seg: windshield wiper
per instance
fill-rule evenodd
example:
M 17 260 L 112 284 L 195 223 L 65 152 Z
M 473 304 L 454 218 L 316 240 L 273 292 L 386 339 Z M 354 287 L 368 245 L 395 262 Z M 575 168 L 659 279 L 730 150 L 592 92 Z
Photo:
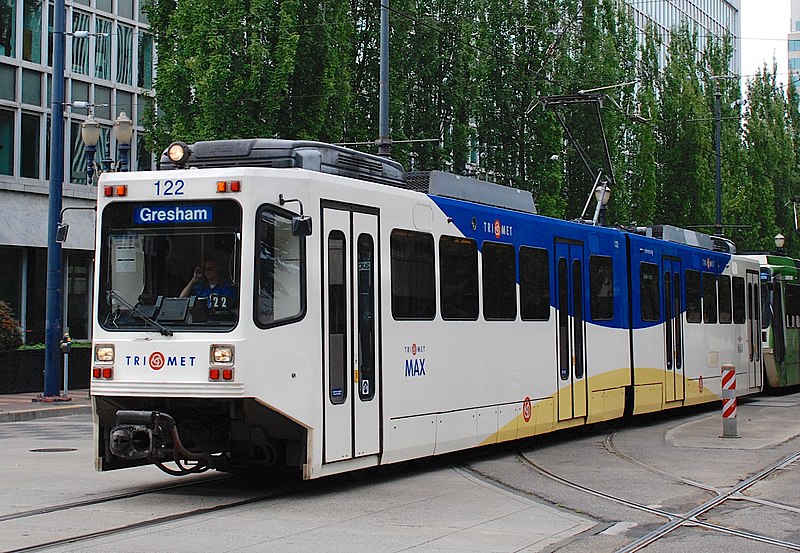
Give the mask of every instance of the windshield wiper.
M 112 298 L 118 300 L 125 307 L 131 310 L 131 314 L 143 320 L 155 328 L 158 329 L 161 334 L 165 336 L 172 336 L 174 333 L 169 329 L 159 323 L 138 310 L 136 306 L 130 304 L 123 296 L 113 289 L 108 289 L 108 295 Z

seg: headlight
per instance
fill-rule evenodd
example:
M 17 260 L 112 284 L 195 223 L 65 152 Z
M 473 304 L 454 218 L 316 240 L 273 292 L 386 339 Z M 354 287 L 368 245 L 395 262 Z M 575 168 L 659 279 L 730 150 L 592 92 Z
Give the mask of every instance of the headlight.
M 94 358 L 96 362 L 113 363 L 115 358 L 115 352 L 113 344 L 95 344 L 95 353 Z
M 220 364 L 232 364 L 234 357 L 234 347 L 231 345 L 212 345 L 211 348 L 210 357 L 211 363 Z
M 182 142 L 174 142 L 168 147 L 167 154 L 170 160 L 177 166 L 184 166 L 190 155 L 190 151 L 187 145 Z

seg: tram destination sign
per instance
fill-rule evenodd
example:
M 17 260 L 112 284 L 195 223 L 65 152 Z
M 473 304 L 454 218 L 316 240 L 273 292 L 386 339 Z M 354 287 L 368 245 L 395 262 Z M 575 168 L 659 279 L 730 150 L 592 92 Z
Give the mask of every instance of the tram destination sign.
M 134 208 L 133 216 L 134 223 L 138 225 L 163 224 L 186 223 L 211 223 L 213 220 L 213 207 L 206 205 L 189 205 L 171 204 L 163 205 L 147 205 Z

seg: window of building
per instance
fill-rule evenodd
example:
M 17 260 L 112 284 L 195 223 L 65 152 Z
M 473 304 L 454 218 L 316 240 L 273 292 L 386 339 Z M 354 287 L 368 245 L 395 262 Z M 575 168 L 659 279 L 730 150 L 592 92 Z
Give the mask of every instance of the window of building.
M 483 310 L 485 320 L 512 320 L 516 318 L 516 257 L 514 245 L 485 241 L 482 246 Z
M 94 90 L 94 103 L 95 105 L 93 111 L 94 116 L 98 119 L 102 119 L 111 120 L 112 89 L 111 88 L 95 85 Z
M 590 266 L 590 304 L 591 316 L 593 320 L 611 320 L 614 316 L 613 269 L 612 258 L 607 256 L 602 256 L 592 255 L 589 262 Z
M 40 176 L 40 132 L 41 118 L 39 114 L 23 113 L 21 120 L 20 177 L 33 178 L 38 179 Z
M 396 229 L 391 232 L 390 242 L 391 258 L 392 314 L 395 319 L 434 319 L 436 309 L 435 294 L 434 239 L 430 234 Z
M 41 79 L 41 73 L 28 69 L 22 68 L 22 102 L 31 105 L 41 106 L 42 102 Z
M 15 101 L 16 87 L 16 78 L 17 72 L 15 67 L 4 64 L 0 64 L 0 99 Z
M 0 109 L 0 174 L 7 175 L 13 175 L 14 164 L 15 138 L 15 116 L 14 111 L 2 109 Z
M 22 321 L 22 261 L 22 250 L 18 248 L 4 247 L 0 245 L 0 265 L 4 268 L 0 275 L 0 300 L 3 300 L 10 307 L 13 316 L 18 322 Z
M 0 55 L 10 57 L 14 57 L 16 52 L 15 48 L 16 42 L 16 0 L 0 0 L 0 13 L 7 14 L 0 19 Z
M 522 320 L 550 320 L 550 290 L 549 257 L 548 251 L 544 249 L 522 246 L 519 251 L 520 293 L 520 314 Z
M 117 5 L 118 15 L 125 18 L 129 19 L 133 19 L 133 0 L 117 0 Z
M 658 265 L 650 263 L 640 263 L 640 287 L 641 317 L 643 321 L 654 322 L 660 320 L 660 301 L 659 274 Z
M 152 157 L 150 151 L 148 150 L 146 142 L 142 134 L 136 134 L 136 170 L 143 171 L 152 170 Z
M 89 38 L 80 38 L 72 36 L 72 72 L 85 75 L 89 75 Z M 75 10 L 74 9 L 72 21 L 72 32 L 81 31 L 90 31 L 90 14 Z
M 112 12 L 112 0 L 95 0 L 95 5 L 97 10 L 105 12 L 111 14 Z M 142 0 L 140 3 L 144 3 Z
M 729 275 L 720 275 L 718 279 L 718 296 L 719 318 L 719 323 L 726 324 L 730 324 L 732 320 L 731 280 Z
M 475 241 L 470 239 L 450 236 L 441 236 L 439 243 L 440 289 L 441 314 L 443 319 L 466 320 L 477 320 L 479 310 L 478 289 L 478 260 L 477 245 Z
M 686 318 L 688 323 L 698 323 L 702 321 L 701 302 L 700 272 L 693 270 L 688 270 L 685 272 L 686 294 Z
M 741 277 L 733 277 L 732 281 L 733 303 L 733 320 L 734 324 L 744 324 L 746 320 L 745 300 L 745 280 Z
M 153 39 L 151 35 L 145 32 L 140 32 L 139 36 L 137 84 L 139 88 L 150 89 L 153 87 Z
M 53 36 L 54 14 L 54 7 L 52 3 L 48 3 L 48 13 L 47 40 L 47 63 L 48 67 L 52 67 L 53 63 Z
M 90 102 L 89 91 L 89 84 L 85 82 L 73 79 L 71 82 L 72 86 L 71 95 L 71 102 L 80 101 Z
M 791 52 L 800 51 L 800 40 L 789 40 L 788 43 L 788 51 Z
M 129 85 L 133 85 L 133 42 L 134 28 L 127 26 L 118 24 L 117 29 L 118 33 L 117 40 L 117 70 L 116 74 L 118 83 Z
M 716 275 L 708 272 L 703 272 L 702 277 L 703 301 L 703 321 L 707 324 L 717 324 L 717 292 Z
M 97 36 L 95 38 L 95 76 L 102 79 L 111 80 L 111 45 L 112 21 L 98 17 L 95 24 Z
M 92 304 L 91 297 L 91 282 L 93 261 L 91 252 L 71 250 L 68 254 L 67 267 L 67 285 L 66 294 L 67 306 L 65 331 L 74 339 L 89 339 L 91 314 L 89 310 Z
M 144 10 L 145 4 L 146 3 L 140 0 L 138 3 L 138 19 L 141 23 L 148 24 L 149 24 L 149 20 L 147 15 L 145 11 Z
M 116 95 L 116 104 L 112 112 L 112 116 L 115 120 L 120 113 L 124 111 L 126 115 L 132 119 L 135 117 L 133 110 L 133 94 L 117 90 Z
M 42 5 L 41 0 L 23 0 L 22 56 L 25 61 L 29 61 L 35 63 L 41 63 L 42 39 Z

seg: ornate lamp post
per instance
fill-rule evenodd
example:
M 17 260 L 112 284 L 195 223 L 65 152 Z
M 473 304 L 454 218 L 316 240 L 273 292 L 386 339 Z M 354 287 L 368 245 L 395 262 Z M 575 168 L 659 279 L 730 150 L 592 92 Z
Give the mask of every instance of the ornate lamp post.
M 124 172 L 128 170 L 128 166 L 130 147 L 130 143 L 132 139 L 133 131 L 133 121 L 126 115 L 124 111 L 121 111 L 114 124 L 114 128 L 115 136 L 119 151 L 119 171 Z
M 100 125 L 91 113 L 85 122 L 81 123 L 81 131 L 82 139 L 85 145 L 86 160 L 87 166 L 86 170 L 87 178 L 87 184 L 92 184 L 95 171 L 95 164 L 94 160 L 96 152 L 96 147 L 100 134 Z
M 785 237 L 779 233 L 774 238 L 774 243 L 776 248 L 775 253 L 779 255 L 784 255 Z

